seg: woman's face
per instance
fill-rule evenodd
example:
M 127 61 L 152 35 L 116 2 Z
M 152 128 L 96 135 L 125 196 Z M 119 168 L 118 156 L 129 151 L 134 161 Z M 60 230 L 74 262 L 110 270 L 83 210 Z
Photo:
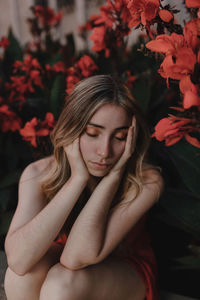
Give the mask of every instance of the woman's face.
M 128 130 L 132 122 L 131 118 L 123 108 L 119 106 L 112 104 L 105 104 L 96 111 L 88 123 L 83 134 L 81 135 L 80 140 L 80 149 L 85 163 L 87 167 L 90 174 L 94 176 L 101 177 L 105 176 L 119 159 L 124 151 L 125 147 Z

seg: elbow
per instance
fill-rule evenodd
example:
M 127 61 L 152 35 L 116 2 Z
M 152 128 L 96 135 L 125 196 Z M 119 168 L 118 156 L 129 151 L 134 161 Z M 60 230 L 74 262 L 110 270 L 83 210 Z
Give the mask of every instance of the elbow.
M 29 272 L 30 268 L 27 267 L 29 266 L 26 266 L 23 260 L 18 260 L 12 255 L 6 253 L 7 257 L 7 262 L 8 266 L 11 270 L 12 271 L 16 274 L 20 276 L 24 276 L 25 274 Z
M 71 258 L 67 259 L 62 256 L 60 258 L 60 263 L 64 268 L 74 271 L 82 269 L 88 266 L 89 265 L 91 264 L 87 263 L 82 263 L 76 259 Z
M 8 266 L 11 270 L 13 272 L 19 276 L 24 276 L 27 272 L 28 274 L 28 270 L 24 268 L 21 264 L 14 263 L 11 259 L 7 259 Z
M 13 251 L 11 246 L 12 245 L 8 246 L 8 242 L 5 242 L 5 245 L 4 245 L 7 261 L 8 266 L 11 270 L 12 271 L 16 274 L 20 276 L 23 276 L 29 272 L 30 272 L 31 267 L 29 262 L 29 265 L 27 261 L 26 262 L 26 257 L 22 257 L 18 256 L 17 255 L 16 251 L 15 253 L 13 248 Z

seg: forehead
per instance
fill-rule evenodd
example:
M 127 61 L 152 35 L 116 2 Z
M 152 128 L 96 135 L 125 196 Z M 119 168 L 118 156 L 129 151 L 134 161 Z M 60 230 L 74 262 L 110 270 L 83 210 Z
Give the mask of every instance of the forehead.
M 101 125 L 105 127 L 110 126 L 108 127 L 113 127 L 117 128 L 123 126 L 130 126 L 131 124 L 131 117 L 123 107 L 113 104 L 106 104 L 102 106 L 94 113 L 89 122 Z

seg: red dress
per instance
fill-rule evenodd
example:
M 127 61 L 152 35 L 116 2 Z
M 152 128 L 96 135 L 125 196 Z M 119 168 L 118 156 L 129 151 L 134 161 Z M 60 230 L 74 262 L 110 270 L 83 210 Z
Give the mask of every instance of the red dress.
M 146 289 L 146 300 L 158 300 L 160 299 L 158 291 L 157 282 L 157 265 L 154 253 L 151 247 L 151 240 L 150 236 L 145 229 L 146 215 L 139 220 L 139 221 L 131 230 L 113 252 L 112 255 L 117 258 L 125 261 L 129 263 L 138 273 L 142 279 L 145 285 Z M 61 234 L 56 242 L 62 244 L 66 244 L 67 237 L 65 234 Z

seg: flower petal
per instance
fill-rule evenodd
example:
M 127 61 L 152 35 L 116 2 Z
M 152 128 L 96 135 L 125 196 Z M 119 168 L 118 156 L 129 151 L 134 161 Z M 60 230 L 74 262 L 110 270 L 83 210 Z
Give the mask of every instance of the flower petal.
M 200 106 L 200 96 L 199 98 L 198 94 L 195 93 L 190 90 L 189 90 L 185 93 L 183 103 L 183 107 L 186 109 L 188 109 L 193 106 Z
M 200 142 L 197 138 L 193 137 L 192 137 L 188 134 L 186 134 L 185 137 L 186 140 L 191 144 L 196 147 L 200 148 Z
M 163 9 L 162 8 L 159 12 L 159 15 L 161 19 L 165 22 L 169 22 L 173 19 L 173 15 L 170 11 Z

